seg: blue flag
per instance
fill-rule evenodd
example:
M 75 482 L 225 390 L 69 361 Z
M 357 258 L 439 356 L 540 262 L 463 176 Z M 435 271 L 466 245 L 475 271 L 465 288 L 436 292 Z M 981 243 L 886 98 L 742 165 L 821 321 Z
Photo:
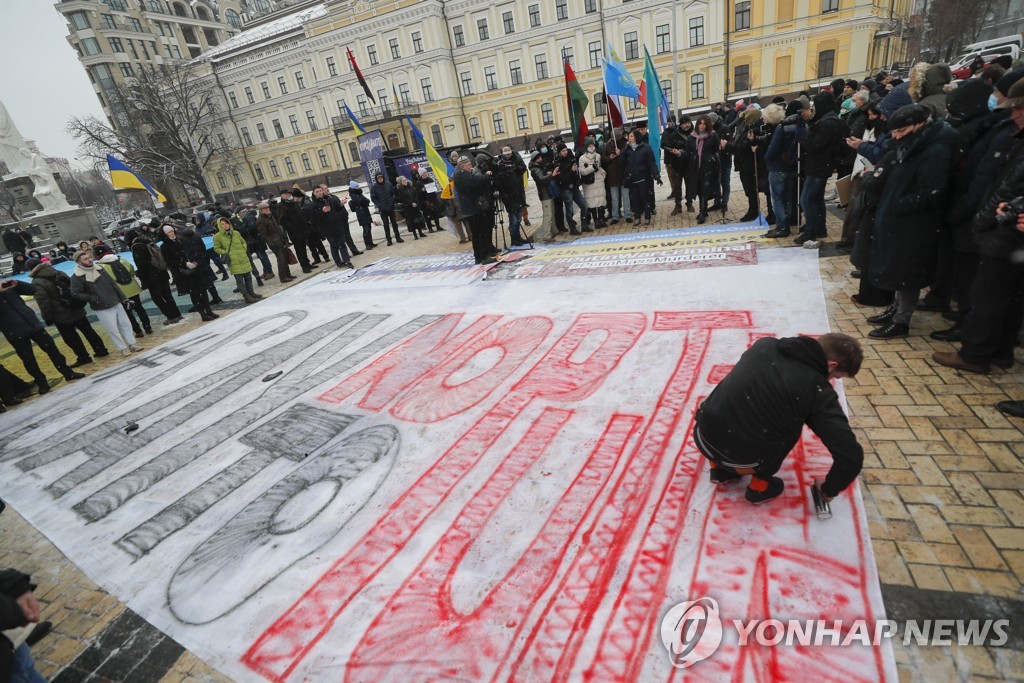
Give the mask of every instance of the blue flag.
M 628 72 L 625 66 L 609 42 L 608 47 L 607 57 L 604 61 L 604 76 L 606 95 L 627 97 L 633 99 L 639 99 L 639 88 Z
M 649 54 L 645 48 L 645 60 L 644 81 L 646 85 L 647 93 L 648 142 L 654 153 L 656 164 L 659 168 L 661 162 L 660 139 L 662 127 L 662 118 L 664 98 L 657 75 Z

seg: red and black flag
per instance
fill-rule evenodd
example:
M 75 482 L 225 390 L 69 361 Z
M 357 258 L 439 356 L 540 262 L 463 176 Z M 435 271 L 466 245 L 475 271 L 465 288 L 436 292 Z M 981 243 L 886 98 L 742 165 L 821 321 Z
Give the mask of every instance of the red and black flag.
M 376 100 L 369 87 L 361 71 L 356 62 L 353 54 L 350 48 L 347 48 L 347 55 L 351 66 L 356 75 L 359 82 L 368 98 L 376 105 Z

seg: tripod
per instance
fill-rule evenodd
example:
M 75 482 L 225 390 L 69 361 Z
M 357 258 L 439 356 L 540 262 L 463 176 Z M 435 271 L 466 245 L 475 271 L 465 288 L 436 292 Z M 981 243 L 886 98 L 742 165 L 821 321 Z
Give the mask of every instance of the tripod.
M 506 229 L 504 219 L 505 211 L 505 207 L 499 192 L 495 190 L 493 193 L 494 215 L 494 236 L 491 241 L 497 248 L 497 236 L 500 235 L 502 243 L 502 251 L 507 251 L 510 245 L 511 239 L 510 231 Z M 520 235 L 529 246 L 530 249 L 534 249 L 534 245 L 529 235 L 523 229 L 521 224 L 520 229 Z

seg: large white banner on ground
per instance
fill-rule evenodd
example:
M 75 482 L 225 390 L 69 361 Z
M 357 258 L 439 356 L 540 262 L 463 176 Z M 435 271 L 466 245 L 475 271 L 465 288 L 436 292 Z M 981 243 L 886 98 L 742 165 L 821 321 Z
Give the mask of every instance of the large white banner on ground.
M 682 644 L 671 642 L 674 603 L 712 599 L 722 620 L 780 619 L 874 620 L 884 617 L 859 489 L 833 502 L 834 519 L 819 522 L 806 491 L 809 480 L 826 472 L 831 458 L 809 434 L 786 462 L 784 497 L 755 509 L 744 501 L 742 486 L 714 489 L 690 437 L 694 409 L 751 341 L 765 335 L 817 334 L 828 331 L 815 253 L 774 249 L 753 266 L 365 291 L 327 276 L 234 314 L 7 415 L 0 430 L 1 494 L 99 584 L 222 672 L 239 681 L 653 680 L 827 680 L 840 670 L 847 681 L 896 680 L 888 646 L 743 646 L 728 634 L 708 660 L 677 670 Z

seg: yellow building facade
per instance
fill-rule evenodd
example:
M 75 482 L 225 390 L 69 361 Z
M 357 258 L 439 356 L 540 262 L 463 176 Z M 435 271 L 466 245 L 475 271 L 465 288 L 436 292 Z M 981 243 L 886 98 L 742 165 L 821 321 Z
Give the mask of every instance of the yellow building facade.
M 910 0 L 789 0 L 694 2 L 663 0 L 524 0 L 500 2 L 479 0 L 409 0 L 375 1 L 332 0 L 300 4 L 250 23 L 244 31 L 201 56 L 224 95 L 225 128 L 236 137 L 247 165 L 208 169 L 212 186 L 223 196 L 257 189 L 264 194 L 357 167 L 356 131 L 342 109 L 344 102 L 366 128 L 380 129 L 392 149 L 412 142 L 402 120 L 408 114 L 435 146 L 513 142 L 568 128 L 563 62 L 568 61 L 591 100 L 586 117 L 593 122 L 605 122 L 601 90 L 601 59 L 608 44 L 618 53 L 638 82 L 642 76 L 644 47 L 650 52 L 664 89 L 676 110 L 699 110 L 721 100 L 789 94 L 838 78 L 861 78 L 901 58 L 905 38 L 898 30 L 910 9 Z M 377 102 L 367 99 L 348 63 L 347 50 L 351 50 Z M 632 119 L 644 116 L 642 108 L 628 112 Z

